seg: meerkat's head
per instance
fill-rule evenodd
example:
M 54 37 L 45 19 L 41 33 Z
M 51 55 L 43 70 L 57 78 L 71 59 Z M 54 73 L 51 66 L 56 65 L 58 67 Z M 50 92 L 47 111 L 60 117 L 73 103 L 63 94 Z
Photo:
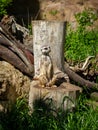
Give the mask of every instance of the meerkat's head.
M 41 50 L 42 54 L 47 55 L 51 52 L 51 50 L 50 46 L 46 45 L 45 45 L 41 47 Z

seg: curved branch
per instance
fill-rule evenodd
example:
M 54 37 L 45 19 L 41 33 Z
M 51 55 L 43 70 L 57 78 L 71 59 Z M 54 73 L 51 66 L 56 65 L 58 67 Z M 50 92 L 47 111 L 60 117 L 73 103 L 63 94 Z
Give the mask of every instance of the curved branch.
M 80 84 L 81 86 L 93 89 L 97 89 L 98 91 L 98 84 L 93 82 L 91 82 L 87 80 L 84 79 L 77 74 L 73 71 L 71 70 L 67 64 L 68 63 L 65 63 L 64 68 L 65 73 L 69 75 L 67 76 L 71 77 L 69 78 Z
M 30 69 L 31 72 L 33 72 L 33 67 L 27 59 L 21 50 L 16 46 L 14 45 L 16 44 L 12 44 L 14 43 L 10 41 L 6 36 L 2 35 L 2 36 L 9 44 L 15 51 L 23 61 L 27 66 L 29 70 Z M 0 31 L 1 33 L 3 32 L 1 31 Z
M 14 54 L 16 53 L 14 53 L 9 49 L 8 48 L 1 45 L 0 46 L 0 57 L 13 65 L 21 71 L 30 76 L 33 76 L 33 73 L 31 73 L 27 66 L 26 66 L 20 58 L 16 55 Z
M 88 56 L 85 61 L 82 67 L 81 69 L 80 67 L 80 70 L 85 71 L 87 68 L 89 64 L 89 60 L 92 58 L 94 58 L 94 56 Z
M 80 72 L 78 71 L 83 72 L 86 70 L 90 63 L 89 60 L 92 58 L 94 58 L 94 56 L 88 56 L 85 61 L 82 67 L 82 68 L 77 67 L 79 66 L 71 67 L 69 68 L 76 72 Z

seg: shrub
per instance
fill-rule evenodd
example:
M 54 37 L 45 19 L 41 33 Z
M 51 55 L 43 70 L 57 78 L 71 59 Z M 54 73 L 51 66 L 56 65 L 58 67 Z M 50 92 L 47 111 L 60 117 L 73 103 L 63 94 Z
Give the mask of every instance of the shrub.
M 97 14 L 94 10 L 89 8 L 90 9 L 85 9 L 83 12 L 79 13 L 76 14 L 75 17 L 77 21 L 79 24 L 79 26 L 86 27 L 87 26 L 91 26 L 92 25 L 94 21 L 98 19 L 98 15 Z
M 0 0 L 0 20 L 1 18 L 4 14 L 7 14 L 6 6 L 7 8 L 10 3 L 11 5 L 12 0 Z
M 91 21 L 95 21 L 98 18 L 97 15 L 96 16 L 92 10 L 86 10 L 81 13 L 80 13 L 75 16 L 78 23 L 79 24 L 76 30 L 73 30 L 75 31 L 69 29 L 70 27 L 69 25 L 68 27 L 69 31 L 68 29 L 67 33 L 65 47 L 65 57 L 69 60 L 75 61 L 75 62 L 83 60 L 90 55 L 91 55 L 95 56 L 98 52 L 98 30 L 87 30 L 87 28 L 86 27 L 91 25 L 94 23 Z

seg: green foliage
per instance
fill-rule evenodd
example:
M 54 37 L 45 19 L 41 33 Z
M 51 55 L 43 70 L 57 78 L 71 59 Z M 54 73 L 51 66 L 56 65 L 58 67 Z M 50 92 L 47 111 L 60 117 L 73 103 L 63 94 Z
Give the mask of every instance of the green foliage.
M 57 110 L 59 111 L 55 110 L 54 111 L 51 109 L 51 105 L 53 105 L 51 100 L 46 99 L 46 100 L 41 99 L 38 101 L 37 99 L 34 111 L 32 114 L 29 114 L 29 110 L 27 105 L 28 105 L 26 100 L 22 99 L 18 99 L 16 103 L 9 112 L 5 113 L 0 113 L 0 130 L 92 130 L 97 130 L 98 126 L 98 109 L 93 109 L 93 107 L 87 105 L 86 99 L 84 96 L 80 96 L 79 100 L 77 102 L 76 108 L 75 110 L 70 112 L 70 111 L 65 112 L 65 111 L 61 109 Z
M 5 14 L 7 14 L 6 8 L 10 3 L 11 5 L 12 0 L 0 0 L 0 18 Z
M 79 28 L 75 31 L 71 31 L 68 35 L 67 33 L 66 39 L 65 50 L 65 54 L 67 59 L 70 59 L 76 62 L 79 61 L 84 60 L 87 56 L 91 55 L 95 56 L 96 54 L 97 52 L 98 54 L 98 31 L 90 31 L 82 30 L 82 28 Z
M 92 21 L 93 21 L 98 17 L 96 16 L 95 18 L 95 13 L 94 15 L 93 11 L 85 10 L 87 11 L 83 11 L 83 12 L 76 15 L 76 18 L 79 24 L 79 25 L 75 31 L 71 30 L 67 31 L 66 41 L 65 46 L 65 57 L 69 60 L 75 61 L 75 62 L 79 61 L 78 62 L 85 59 L 86 57 L 90 55 L 94 55 L 95 56 L 98 52 L 98 30 L 87 30 L 86 28 L 87 26 L 92 24 L 91 20 Z M 67 27 L 70 28 L 70 26 Z
M 54 16 L 59 12 L 56 10 L 51 10 L 49 13 Z
M 98 107 L 95 111 L 92 106 L 87 106 L 87 103 L 85 99 L 82 99 L 81 101 L 81 97 L 79 102 L 78 100 L 78 105 L 76 110 L 73 114 L 73 112 L 68 114 L 67 117 L 67 124 L 66 121 L 64 126 L 65 130 L 88 130 L 92 129 L 93 130 L 97 130 L 98 125 L 97 120 L 98 122 Z
M 30 34 L 31 36 L 32 34 L 32 25 L 30 24 L 29 23 L 28 27 Z
M 93 9 L 86 9 L 81 13 L 79 13 L 75 15 L 75 17 L 77 21 L 79 24 L 80 25 L 83 27 L 85 26 L 89 26 L 93 24 L 93 23 L 98 17 L 98 16 L 94 11 Z
M 22 99 L 18 99 L 16 103 L 16 104 L 13 105 L 11 111 L 9 111 L 5 114 L 4 112 L 2 116 L 0 116 L 0 123 L 2 126 L 4 130 L 28 130 L 26 128 L 26 124 L 27 126 L 29 122 L 29 118 L 28 111 L 29 111 L 26 100 Z

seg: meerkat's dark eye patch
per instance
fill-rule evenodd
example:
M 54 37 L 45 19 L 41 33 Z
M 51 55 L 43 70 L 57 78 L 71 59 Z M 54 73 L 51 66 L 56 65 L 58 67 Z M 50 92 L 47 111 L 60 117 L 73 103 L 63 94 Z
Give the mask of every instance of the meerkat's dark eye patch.
M 46 47 L 43 49 L 48 50 L 48 48 Z

